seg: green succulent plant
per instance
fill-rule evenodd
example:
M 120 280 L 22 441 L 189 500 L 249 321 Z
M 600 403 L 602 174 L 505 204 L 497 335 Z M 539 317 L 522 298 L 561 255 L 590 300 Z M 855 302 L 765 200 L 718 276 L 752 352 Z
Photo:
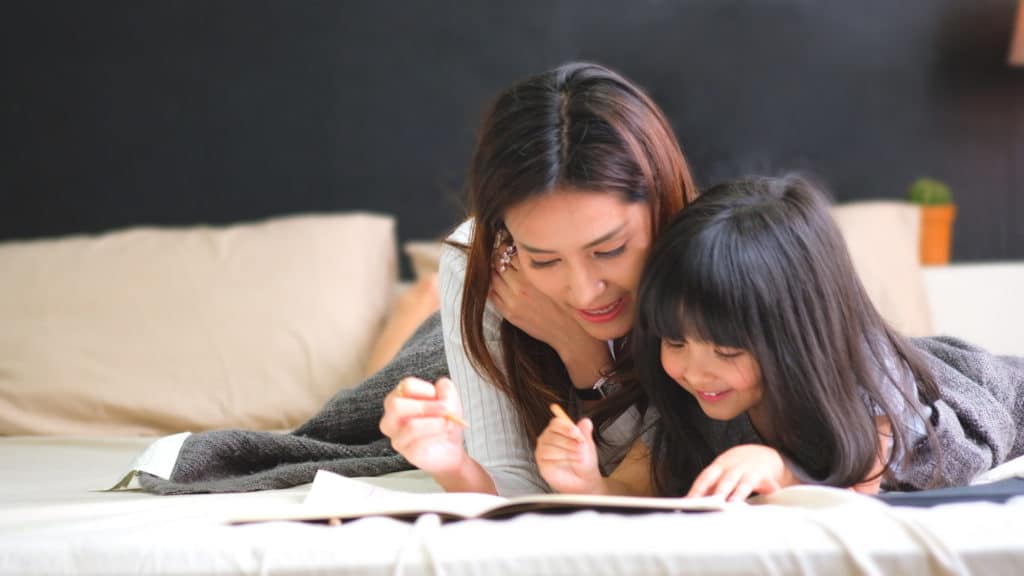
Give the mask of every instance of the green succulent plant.
M 908 196 L 911 202 L 927 205 L 931 205 L 948 204 L 952 203 L 952 195 L 949 186 L 943 182 L 939 180 L 931 178 L 919 178 L 911 184 L 908 190 Z

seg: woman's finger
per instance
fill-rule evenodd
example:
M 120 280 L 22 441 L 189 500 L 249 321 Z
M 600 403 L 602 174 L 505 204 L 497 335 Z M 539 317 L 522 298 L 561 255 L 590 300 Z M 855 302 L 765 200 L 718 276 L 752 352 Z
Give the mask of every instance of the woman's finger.
M 412 398 L 399 397 L 394 400 L 389 407 L 397 419 L 401 421 L 413 418 L 430 417 L 442 417 L 451 410 L 445 402 L 438 400 L 430 400 L 426 401 Z
M 436 391 L 433 384 L 424 380 L 413 377 L 406 377 L 399 382 L 395 389 L 399 396 L 406 398 L 415 398 L 432 400 L 436 398 Z

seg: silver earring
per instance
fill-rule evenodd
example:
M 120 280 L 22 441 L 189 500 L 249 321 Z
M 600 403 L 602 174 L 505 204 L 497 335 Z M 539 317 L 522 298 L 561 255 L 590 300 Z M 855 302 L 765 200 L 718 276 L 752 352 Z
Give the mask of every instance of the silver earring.
M 499 272 L 505 272 L 511 264 L 513 256 L 517 253 L 517 249 L 515 245 L 510 245 L 503 250 L 499 260 Z

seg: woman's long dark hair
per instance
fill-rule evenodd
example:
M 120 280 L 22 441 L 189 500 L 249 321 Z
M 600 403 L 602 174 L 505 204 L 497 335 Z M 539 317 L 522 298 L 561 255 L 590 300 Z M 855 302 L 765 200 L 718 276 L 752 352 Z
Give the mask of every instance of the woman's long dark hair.
M 483 319 L 489 292 L 496 245 L 507 237 L 504 219 L 507 210 L 523 201 L 564 189 L 617 194 L 629 202 L 645 202 L 649 207 L 654 235 L 696 194 L 690 173 L 667 119 L 647 95 L 623 77 L 597 64 L 571 63 L 518 82 L 500 94 L 485 117 L 469 175 L 469 209 L 476 222 L 468 252 L 461 313 L 464 347 L 473 364 L 511 399 L 532 442 L 540 435 L 550 418 L 548 407 L 551 402 L 570 403 L 572 382 L 553 348 L 504 321 L 501 330 L 504 371 L 492 357 L 484 339 Z
M 916 399 L 904 396 L 901 404 L 887 388 L 913 374 L 923 400 L 930 403 L 938 397 L 934 381 L 915 349 L 881 319 L 862 286 L 824 196 L 803 178 L 792 176 L 781 178 L 749 178 L 707 189 L 657 240 L 649 256 L 638 296 L 639 306 L 633 341 L 638 375 L 652 407 L 660 416 L 652 446 L 652 479 L 659 494 L 685 493 L 696 474 L 714 458 L 694 428 L 694 418 L 704 417 L 695 399 L 667 376 L 660 362 L 661 339 L 702 341 L 747 350 L 759 364 L 763 389 L 760 409 L 772 428 L 759 431 L 766 444 L 779 450 L 807 481 L 849 487 L 865 480 L 877 459 L 879 443 L 871 402 L 890 418 L 895 442 L 884 472 L 907 444 L 905 411 L 899 405 L 918 406 Z M 930 422 L 924 421 L 929 440 L 935 442 Z

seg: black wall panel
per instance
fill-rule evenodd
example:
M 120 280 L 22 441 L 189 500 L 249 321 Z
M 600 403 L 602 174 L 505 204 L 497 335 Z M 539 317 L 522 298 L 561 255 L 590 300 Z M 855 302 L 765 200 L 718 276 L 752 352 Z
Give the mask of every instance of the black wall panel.
M 828 184 L 837 199 L 900 198 L 912 179 L 927 174 L 950 182 L 960 206 L 954 249 L 955 260 L 1024 259 L 1024 71 L 1005 64 L 1016 5 L 1015 0 L 714 0 L 350 1 L 29 1 L 0 3 L 0 239 L 98 231 L 135 224 L 223 223 L 294 212 L 363 209 L 396 213 L 402 239 L 437 237 L 461 217 L 461 187 L 477 124 L 488 98 L 515 78 L 573 59 L 591 59 L 614 67 L 644 86 L 668 113 L 701 184 L 749 172 L 810 171 Z

